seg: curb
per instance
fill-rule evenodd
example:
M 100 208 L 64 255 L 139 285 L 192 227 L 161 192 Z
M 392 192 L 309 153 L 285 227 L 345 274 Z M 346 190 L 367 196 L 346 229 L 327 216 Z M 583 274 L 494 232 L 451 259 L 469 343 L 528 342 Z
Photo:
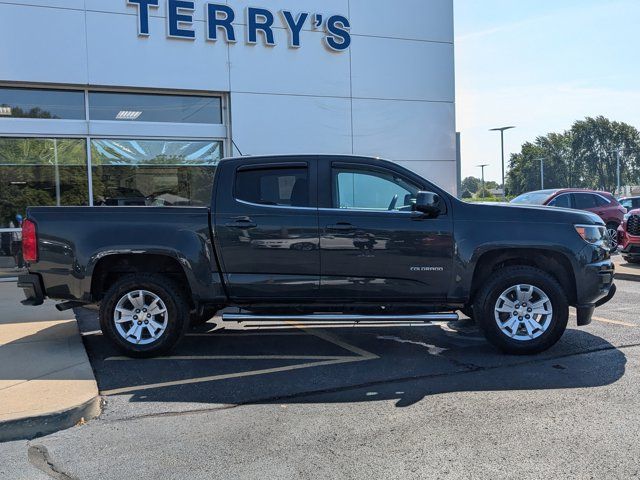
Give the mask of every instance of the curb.
M 5 442 L 19 440 L 30 440 L 34 438 L 51 434 L 74 426 L 84 419 L 87 421 L 100 415 L 102 408 L 101 396 L 97 396 L 92 399 L 78 406 L 44 415 L 0 422 L 0 442 Z

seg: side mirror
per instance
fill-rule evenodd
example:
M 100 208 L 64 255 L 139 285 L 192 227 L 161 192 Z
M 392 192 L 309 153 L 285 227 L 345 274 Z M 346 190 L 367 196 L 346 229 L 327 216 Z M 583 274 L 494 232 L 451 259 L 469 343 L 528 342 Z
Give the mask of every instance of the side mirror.
M 424 214 L 430 217 L 436 217 L 441 214 L 440 203 L 440 195 L 430 192 L 421 191 L 417 193 L 415 206 L 415 210 Z

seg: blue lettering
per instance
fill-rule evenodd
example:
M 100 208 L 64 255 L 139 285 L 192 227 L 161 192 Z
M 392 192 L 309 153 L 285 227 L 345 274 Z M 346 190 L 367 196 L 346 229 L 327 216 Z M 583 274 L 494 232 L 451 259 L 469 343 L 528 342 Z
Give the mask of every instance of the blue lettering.
M 232 8 L 226 5 L 209 3 L 211 4 L 207 4 L 207 39 L 213 41 L 217 41 L 217 32 L 219 28 L 224 29 L 227 42 L 236 42 L 235 31 L 232 23 L 235 19 L 235 14 Z M 219 18 L 219 14 L 223 14 L 223 18 Z
M 326 28 L 328 35 L 325 39 L 327 46 L 334 51 L 343 51 L 349 48 L 351 41 L 351 36 L 349 32 L 350 26 L 349 20 L 343 16 L 336 15 L 331 17 L 327 21 Z
M 294 19 L 292 13 L 285 10 L 280 12 L 284 18 L 289 30 L 290 36 L 289 46 L 292 48 L 299 48 L 301 45 L 300 34 L 306 21 L 309 16 L 309 13 L 299 13 L 297 20 Z
M 127 0 L 127 4 L 131 6 L 135 4 L 138 8 L 138 34 L 141 36 L 149 36 L 149 7 L 157 8 L 158 6 L 159 0 Z
M 195 5 L 194 1 L 188 0 L 168 0 L 168 11 L 167 16 L 169 36 L 173 37 L 189 39 L 195 39 L 195 31 L 189 28 L 184 28 L 186 24 L 191 26 L 193 22 L 193 12 L 195 9 Z M 190 10 L 191 14 L 185 14 L 184 10 Z
M 264 9 L 249 7 L 247 10 L 247 25 L 248 43 L 253 44 L 257 44 L 257 32 L 262 31 L 266 40 L 266 44 L 273 47 L 275 44 L 272 26 L 274 22 L 274 15 L 269 11 Z

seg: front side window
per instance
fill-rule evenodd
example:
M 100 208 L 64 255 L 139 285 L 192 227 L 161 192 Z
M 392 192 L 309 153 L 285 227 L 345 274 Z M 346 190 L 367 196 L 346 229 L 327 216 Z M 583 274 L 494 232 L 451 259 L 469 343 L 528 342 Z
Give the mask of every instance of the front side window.
M 83 91 L 51 90 L 16 88 L 0 88 L 0 119 L 5 118 L 55 119 L 74 120 L 85 120 L 85 95 Z
M 294 168 L 260 168 L 237 171 L 235 186 L 235 197 L 239 200 L 261 205 L 300 207 L 310 207 L 310 201 L 308 171 L 307 167 L 298 167 Z
M 570 201 L 570 196 L 568 195 L 560 195 L 552 200 L 548 205 L 549 206 L 565 208 L 571 208 Z
M 129 122 L 153 122 L 176 123 L 214 124 L 222 124 L 222 102 L 220 97 L 200 96 L 169 95 L 120 93 L 108 92 L 89 92 L 89 114 L 91 120 Z
M 419 188 L 406 180 L 389 171 L 382 171 L 341 168 L 333 169 L 334 201 L 333 208 L 376 211 L 411 211 L 417 195 Z
M 217 165 L 222 156 L 222 142 L 214 141 L 133 140 L 96 139 L 91 141 L 94 205 L 110 206 L 204 206 L 210 204 L 214 173 Z

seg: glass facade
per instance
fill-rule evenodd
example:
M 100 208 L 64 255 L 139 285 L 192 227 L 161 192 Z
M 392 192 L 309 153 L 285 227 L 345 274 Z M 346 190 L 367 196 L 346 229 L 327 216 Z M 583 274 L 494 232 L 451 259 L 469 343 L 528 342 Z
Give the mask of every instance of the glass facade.
M 80 91 L 54 90 L 46 90 L 15 88 L 0 88 L 0 119 L 8 117 L 16 118 L 49 119 L 84 120 L 86 117 L 84 92 Z
M 123 140 L 100 139 L 91 141 L 94 205 L 125 206 L 201 206 L 210 204 L 211 191 L 215 167 L 222 156 L 222 142 L 218 141 Z
M 217 97 L 165 95 L 103 92 L 91 92 L 89 95 L 90 115 L 91 120 L 155 122 L 176 123 L 222 124 L 221 99 Z
M 226 130 L 223 119 L 222 96 L 207 96 L 61 90 L 0 87 L 0 277 L 21 264 L 19 231 L 8 230 L 19 226 L 28 206 L 81 206 L 85 205 L 128 206 L 200 206 L 209 204 L 215 168 L 224 153 Z M 20 117 L 20 136 L 3 135 L 3 124 Z M 50 125 L 52 134 L 43 136 L 43 125 Z M 109 134 L 84 135 L 78 132 L 101 132 Z
M 36 205 L 41 206 L 88 205 L 88 192 L 86 143 L 85 139 L 43 138 L 0 138 L 0 226 L 7 227 L 17 214 L 24 215 L 28 206 Z

